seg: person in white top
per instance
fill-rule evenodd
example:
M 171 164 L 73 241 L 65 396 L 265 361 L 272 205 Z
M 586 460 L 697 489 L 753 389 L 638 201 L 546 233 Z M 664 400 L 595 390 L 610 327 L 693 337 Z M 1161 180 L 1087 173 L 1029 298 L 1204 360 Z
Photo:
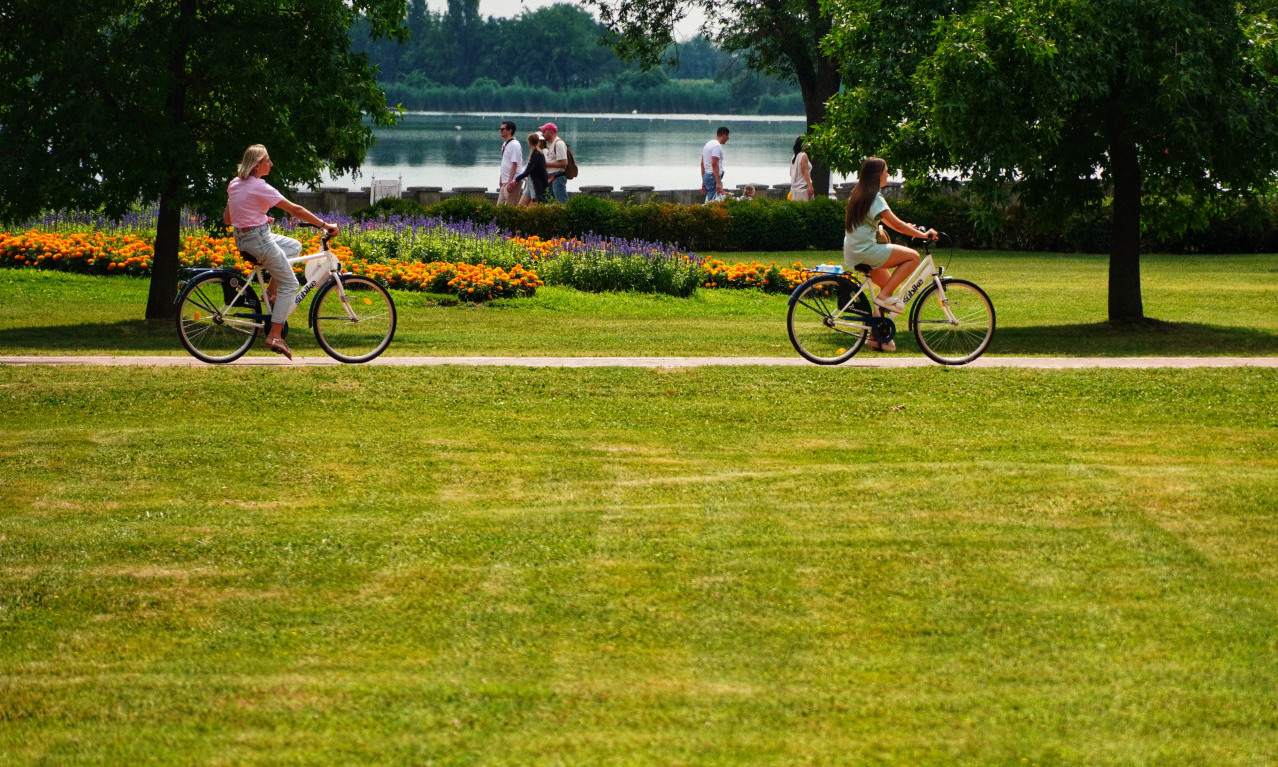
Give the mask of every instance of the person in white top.
M 499 177 L 497 205 L 516 205 L 521 197 L 516 177 L 523 162 L 522 145 L 514 136 L 516 126 L 514 122 L 508 120 L 502 122 L 499 131 L 504 141 Z
M 845 267 L 852 268 L 862 264 L 868 267 L 868 276 L 880 290 L 873 303 L 881 310 L 899 314 L 905 311 L 904 302 L 892 295 L 920 261 L 919 252 L 904 246 L 876 241 L 879 220 L 896 230 L 913 237 L 935 239 L 939 235 L 935 229 L 924 230 L 916 225 L 904 222 L 893 213 L 880 191 L 889 179 L 886 161 L 872 156 L 864 161 L 856 184 L 850 193 L 845 214 L 845 236 L 843 248 Z M 894 343 L 880 345 L 871 341 L 870 348 L 879 351 L 896 351 Z
M 810 176 L 811 163 L 804 146 L 804 137 L 800 136 L 795 140 L 790 168 L 791 184 L 790 199 L 794 201 L 807 201 L 813 199 L 813 188 Z
M 723 146 L 728 141 L 730 132 L 727 127 L 719 127 L 716 132 L 716 137 L 708 142 L 703 149 L 700 162 L 700 170 L 707 203 L 723 198 L 725 192 L 722 181 L 724 172 L 724 153 Z
M 322 220 L 302 206 L 290 201 L 263 180 L 273 166 L 266 148 L 259 144 L 247 148 L 238 169 L 237 176 L 228 184 L 228 201 L 222 221 L 234 229 L 234 238 L 238 248 L 258 260 L 271 273 L 266 295 L 272 306 L 271 324 L 264 344 L 271 350 L 292 360 L 291 351 L 282 338 L 283 325 L 296 307 L 295 297 L 299 288 L 299 283 L 287 258 L 299 256 L 303 247 L 298 240 L 270 232 L 270 225 L 275 220 L 266 214 L 274 206 L 298 218 L 336 235 L 340 228 Z

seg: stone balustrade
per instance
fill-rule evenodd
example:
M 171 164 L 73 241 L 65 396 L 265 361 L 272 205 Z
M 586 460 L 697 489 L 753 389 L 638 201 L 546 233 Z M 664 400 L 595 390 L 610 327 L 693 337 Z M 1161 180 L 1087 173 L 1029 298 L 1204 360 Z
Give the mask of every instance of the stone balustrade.
M 651 202 L 663 202 L 690 205 L 703 203 L 704 195 L 699 189 L 681 190 L 656 190 L 653 186 L 629 185 L 618 188 L 606 185 L 584 185 L 577 191 L 569 193 L 570 197 L 581 194 L 625 204 L 645 204 Z M 323 211 L 351 212 L 369 204 L 370 192 L 369 186 L 354 190 L 344 187 L 322 187 L 314 190 L 294 190 L 294 201 L 312 210 Z M 456 187 L 449 190 L 432 186 L 412 186 L 403 190 L 400 196 L 426 206 L 433 205 L 450 198 L 460 196 L 496 203 L 497 195 L 495 188 L 475 187 Z M 786 199 L 790 189 L 790 184 L 737 184 L 731 195 L 740 198 L 746 186 L 754 186 L 756 198 Z M 836 184 L 832 196 L 839 200 L 846 200 L 854 183 Z M 901 184 L 889 183 L 883 190 L 884 197 L 898 200 L 901 196 Z

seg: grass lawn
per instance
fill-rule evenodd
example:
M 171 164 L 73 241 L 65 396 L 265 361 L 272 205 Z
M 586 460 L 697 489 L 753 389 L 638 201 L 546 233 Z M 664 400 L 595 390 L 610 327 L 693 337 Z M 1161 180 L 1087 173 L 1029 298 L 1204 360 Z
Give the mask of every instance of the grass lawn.
M 0 378 L 0 764 L 659 765 L 1271 765 L 1278 748 L 1278 414 L 1275 370 L 688 369 L 252 368 L 135 369 L 4 368 Z M 545 327 L 556 317 L 599 347 L 625 324 L 596 327 L 550 290 L 537 309 L 422 310 L 452 321 L 415 320 L 401 353 L 556 352 L 569 342 L 569 328 L 529 349 L 467 347 L 465 339 L 505 338 L 493 316 Z M 67 284 L 104 295 L 122 283 L 49 276 L 21 280 L 0 272 L 8 312 L 48 285 L 69 325 L 87 327 L 93 295 L 78 304 Z M 724 353 L 760 350 L 765 297 L 699 298 L 754 345 Z M 1226 319 L 1181 315 L 1241 338 L 1273 333 L 1275 318 L 1218 311 Z M 627 298 L 617 304 L 647 323 L 665 306 L 688 335 L 723 332 L 690 322 L 685 304 Z M 969 259 L 972 272 L 1009 279 L 1022 258 Z M 127 329 L 137 305 L 98 302 L 106 321 Z M 4 349 L 22 346 L 7 314 Z M 1186 283 L 1203 284 L 1205 270 L 1182 269 Z M 111 351 L 152 350 L 143 343 L 116 342 Z M 1062 295 L 1092 297 L 1068 278 Z
M 1150 330 L 1115 329 L 1106 324 L 1107 256 L 961 252 L 954 257 L 951 274 L 975 280 L 991 294 L 999 326 L 989 354 L 1074 356 L 1205 355 L 1271 356 L 1278 353 L 1278 255 L 1212 256 L 1146 256 L 1142 264 L 1145 315 L 1165 322 Z M 524 356 L 794 356 L 785 330 L 786 296 L 747 291 L 701 290 L 690 299 L 628 294 L 594 295 L 563 288 L 544 288 L 535 298 L 496 302 L 486 306 L 441 306 L 423 294 L 395 292 L 401 324 L 388 354 L 403 356 L 517 355 Z M 170 323 L 148 323 L 140 319 L 145 307 L 147 280 L 123 277 L 91 277 L 24 270 L 0 270 L 0 354 L 183 354 Z M 841 262 L 839 253 L 721 254 L 734 260 Z M 304 327 L 304 315 L 294 315 L 301 324 L 290 339 L 299 355 L 324 355 Z M 908 334 L 899 343 L 903 354 L 919 354 Z M 251 354 L 267 354 L 259 344 Z

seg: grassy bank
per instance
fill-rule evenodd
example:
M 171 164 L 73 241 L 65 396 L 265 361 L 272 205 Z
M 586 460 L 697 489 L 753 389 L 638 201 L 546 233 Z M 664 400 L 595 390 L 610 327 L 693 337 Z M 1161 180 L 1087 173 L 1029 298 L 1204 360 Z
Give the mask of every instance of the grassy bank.
M 956 255 L 951 273 L 981 283 L 995 303 L 1000 328 L 989 354 L 1121 356 L 1140 355 L 1278 355 L 1278 292 L 1273 278 L 1278 272 L 1278 256 L 1146 256 L 1142 262 L 1145 314 L 1164 323 L 1138 332 L 1105 325 L 1108 259 L 1103 256 L 972 252 Z M 486 306 L 445 306 L 426 295 L 396 292 L 401 324 L 390 355 L 735 356 L 739 355 L 792 356 L 785 329 L 786 297 L 745 291 L 701 290 L 690 299 L 630 294 L 588 294 L 564 288 L 543 288 L 535 298 L 494 302 Z M 141 321 L 148 282 L 128 277 L 95 278 L 24 270 L 0 270 L 0 354 L 113 353 L 182 353 L 170 324 Z M 733 260 L 755 258 L 779 263 L 841 261 L 839 253 L 730 254 Z M 305 332 L 293 335 L 294 347 L 300 354 L 323 355 Z M 918 354 L 910 338 L 901 343 L 903 354 Z
M 606 370 L 346 369 L 0 369 L 0 764 L 374 764 L 523 765 L 728 764 L 1265 765 L 1278 749 L 1274 489 L 1278 482 L 1273 371 L 1040 371 L 792 369 Z

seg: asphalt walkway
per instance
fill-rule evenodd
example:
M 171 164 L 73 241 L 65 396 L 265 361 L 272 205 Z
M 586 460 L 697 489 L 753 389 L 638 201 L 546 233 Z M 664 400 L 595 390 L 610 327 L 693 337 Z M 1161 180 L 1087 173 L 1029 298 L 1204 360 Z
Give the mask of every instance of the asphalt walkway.
M 523 357 L 501 356 L 427 357 L 383 356 L 365 364 L 375 366 L 429 366 L 452 365 L 477 366 L 591 368 L 598 367 L 658 368 L 681 368 L 715 366 L 816 366 L 797 356 L 791 357 Z M 1048 369 L 1116 368 L 1216 368 L 1239 367 L 1278 368 L 1278 357 L 1010 357 L 985 356 L 963 367 L 969 368 L 1025 368 Z M 0 365 L 64 365 L 174 367 L 211 367 L 189 356 L 172 356 L 31 355 L 27 356 L 0 356 Z M 859 355 L 841 366 L 847 368 L 903 368 L 936 366 L 934 362 L 922 356 L 871 355 Z M 297 357 L 290 361 L 278 356 L 245 356 L 230 365 L 237 366 L 316 367 L 342 365 L 329 357 Z

